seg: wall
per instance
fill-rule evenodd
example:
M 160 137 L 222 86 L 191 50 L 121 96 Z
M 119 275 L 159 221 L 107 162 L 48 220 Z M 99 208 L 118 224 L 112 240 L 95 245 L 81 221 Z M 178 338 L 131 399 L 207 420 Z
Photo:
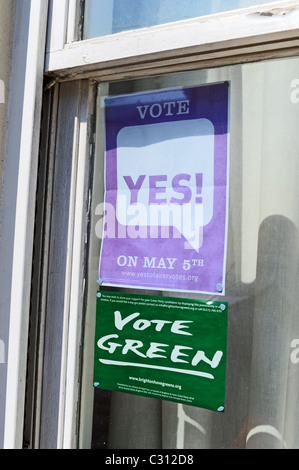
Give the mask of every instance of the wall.
M 0 184 L 1 186 L 4 149 L 4 143 L 6 124 L 6 117 L 9 87 L 10 70 L 12 50 L 13 34 L 15 10 L 15 0 L 0 0 L 0 58 L 1 56 L 0 65 L 0 139 Z
M 23 1 L 21 0 L 0 0 L 0 58 L 1 56 L 0 65 L 0 194 L 1 208 L 3 203 L 2 198 L 3 169 L 4 165 L 5 143 L 9 96 L 10 82 L 10 75 L 12 55 L 13 44 L 16 1 Z M 4 420 L 5 394 L 6 382 L 7 339 L 7 326 L 8 324 L 7 311 L 3 304 L 3 299 L 1 295 L 0 300 L 0 450 L 3 446 Z M 0 243 L 3 243 L 3 226 L 0 231 Z M 5 271 L 5 267 L 1 266 L 2 273 Z

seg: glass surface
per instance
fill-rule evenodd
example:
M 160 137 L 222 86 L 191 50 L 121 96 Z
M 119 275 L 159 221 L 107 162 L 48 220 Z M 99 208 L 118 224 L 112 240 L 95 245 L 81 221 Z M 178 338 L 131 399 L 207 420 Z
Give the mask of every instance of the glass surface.
M 81 421 L 93 413 L 92 448 L 129 449 L 192 449 L 299 448 L 299 309 L 297 296 L 299 277 L 299 184 L 299 95 L 299 58 L 292 58 L 216 68 L 99 85 L 100 96 L 110 96 L 176 87 L 194 86 L 226 80 L 230 81 L 230 178 L 227 259 L 226 268 L 226 296 L 222 297 L 212 296 L 214 300 L 226 300 L 229 305 L 228 326 L 226 395 L 225 412 L 220 414 L 205 409 L 122 393 L 92 389 L 94 325 L 96 309 L 97 273 L 101 242 L 95 233 L 100 217 L 96 209 L 103 199 L 104 146 L 105 146 L 103 108 L 98 107 L 97 136 L 91 233 L 91 246 L 89 270 L 90 287 L 87 313 L 83 376 Z M 202 294 L 180 294 L 183 297 L 206 299 L 210 297 Z M 90 445 L 90 427 L 80 439 Z
M 92 38 L 117 33 L 123 31 L 167 23 L 226 11 L 256 5 L 261 5 L 269 2 L 265 0 L 260 1 L 256 0 L 228 0 L 226 1 L 214 0 L 209 1 L 203 0 L 99 0 L 85 0 L 84 27 L 84 39 Z

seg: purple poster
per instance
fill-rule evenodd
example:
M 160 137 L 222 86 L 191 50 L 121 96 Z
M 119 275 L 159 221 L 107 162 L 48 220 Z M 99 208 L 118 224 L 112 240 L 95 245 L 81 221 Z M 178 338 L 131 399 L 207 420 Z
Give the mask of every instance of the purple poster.
M 229 82 L 194 87 L 170 89 L 144 93 L 104 98 L 106 135 L 105 176 L 105 200 L 100 211 L 103 217 L 101 234 L 102 240 L 99 273 L 102 285 L 173 291 L 196 292 L 223 295 L 225 291 L 225 273 L 228 185 L 228 150 Z

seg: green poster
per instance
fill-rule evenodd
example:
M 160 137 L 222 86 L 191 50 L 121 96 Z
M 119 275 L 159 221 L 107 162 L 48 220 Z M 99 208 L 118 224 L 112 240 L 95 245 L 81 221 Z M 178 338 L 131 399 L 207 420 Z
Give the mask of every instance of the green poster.
M 97 313 L 95 343 L 94 386 L 99 388 L 172 401 L 218 411 L 224 411 L 226 362 L 227 320 L 228 306 L 226 302 L 196 300 L 181 298 L 147 296 L 110 292 L 101 292 L 97 302 Z

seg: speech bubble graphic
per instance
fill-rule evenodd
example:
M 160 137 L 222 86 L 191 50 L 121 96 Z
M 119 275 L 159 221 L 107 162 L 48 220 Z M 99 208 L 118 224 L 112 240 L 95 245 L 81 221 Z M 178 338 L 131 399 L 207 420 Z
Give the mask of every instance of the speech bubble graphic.
M 123 127 L 117 135 L 117 203 L 116 216 L 119 223 L 127 227 L 139 225 L 151 227 L 153 234 L 158 226 L 172 225 L 186 240 L 191 247 L 198 251 L 202 244 L 202 227 L 208 224 L 213 216 L 214 186 L 214 126 L 210 120 L 203 118 L 182 121 L 164 122 L 137 126 Z

